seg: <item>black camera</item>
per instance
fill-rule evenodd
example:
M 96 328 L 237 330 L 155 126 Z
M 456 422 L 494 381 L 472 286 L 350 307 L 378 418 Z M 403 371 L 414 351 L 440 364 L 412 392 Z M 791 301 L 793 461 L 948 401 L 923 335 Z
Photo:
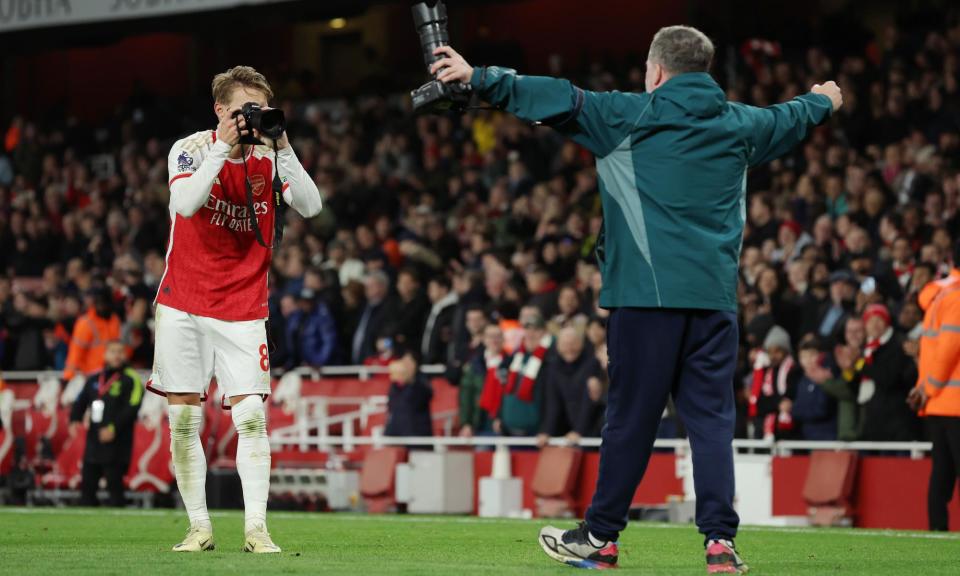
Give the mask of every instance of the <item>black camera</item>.
M 437 47 L 449 45 L 446 8 L 442 0 L 437 0 L 433 2 L 420 2 L 412 6 L 413 19 L 419 35 L 425 63 L 429 71 L 430 66 L 441 57 L 432 54 Z M 424 112 L 437 113 L 450 110 L 461 111 L 467 107 L 471 94 L 470 85 L 459 83 L 446 84 L 434 79 L 411 92 L 412 104 L 415 112 Z
M 256 145 L 264 143 L 252 135 L 252 130 L 256 130 L 265 136 L 274 140 L 279 139 L 285 130 L 285 116 L 282 110 L 270 108 L 266 109 L 253 102 L 247 102 L 238 110 L 233 113 L 233 118 L 242 115 L 245 120 L 247 130 L 241 135 L 240 143 Z

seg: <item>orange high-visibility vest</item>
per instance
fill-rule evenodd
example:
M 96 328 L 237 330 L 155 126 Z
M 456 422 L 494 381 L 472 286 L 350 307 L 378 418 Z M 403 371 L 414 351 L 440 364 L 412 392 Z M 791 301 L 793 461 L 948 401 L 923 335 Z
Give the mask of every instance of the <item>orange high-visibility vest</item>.
M 99 317 L 92 307 L 86 314 L 77 318 L 70 342 L 63 375 L 65 380 L 69 380 L 78 374 L 88 375 L 103 369 L 106 343 L 120 338 L 121 330 L 119 318 L 114 314 L 106 319 Z
M 926 406 L 921 411 L 921 416 L 960 416 L 960 270 L 954 269 L 947 278 L 926 285 L 919 295 L 919 304 L 925 311 L 919 356 L 919 373 L 918 386 L 923 386 L 928 399 Z

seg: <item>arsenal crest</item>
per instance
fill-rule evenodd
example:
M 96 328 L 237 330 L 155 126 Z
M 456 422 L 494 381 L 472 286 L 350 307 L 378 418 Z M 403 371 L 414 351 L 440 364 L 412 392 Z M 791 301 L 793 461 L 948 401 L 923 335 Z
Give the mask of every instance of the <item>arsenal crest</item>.
M 264 175 L 256 174 L 249 177 L 252 193 L 256 196 L 260 196 L 263 191 L 265 187 L 265 180 Z

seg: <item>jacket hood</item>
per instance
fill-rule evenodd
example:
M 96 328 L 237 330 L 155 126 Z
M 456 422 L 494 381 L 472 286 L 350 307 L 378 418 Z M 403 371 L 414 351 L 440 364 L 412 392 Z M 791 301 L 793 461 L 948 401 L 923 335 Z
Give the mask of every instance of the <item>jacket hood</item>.
M 724 92 L 712 77 L 707 73 L 684 73 L 670 79 L 653 92 L 654 96 L 668 100 L 695 116 L 701 118 L 707 118 L 719 115 L 726 103 L 726 97 Z
M 922 310 L 927 311 L 933 302 L 942 290 L 959 281 L 960 281 L 960 270 L 954 269 L 948 277 L 941 280 L 928 283 L 921 291 L 918 297 L 918 303 Z

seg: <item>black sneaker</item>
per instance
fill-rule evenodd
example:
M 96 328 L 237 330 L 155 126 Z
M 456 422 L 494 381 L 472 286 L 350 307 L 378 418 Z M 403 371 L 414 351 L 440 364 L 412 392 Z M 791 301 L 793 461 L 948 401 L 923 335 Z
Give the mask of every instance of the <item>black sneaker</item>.
M 607 541 L 596 545 L 592 542 L 585 522 L 581 522 L 576 529 L 566 531 L 550 526 L 544 527 L 539 534 L 539 542 L 545 553 L 552 558 L 558 561 L 574 567 L 588 569 L 608 569 L 617 567 L 618 555 L 618 546 L 616 542 Z

